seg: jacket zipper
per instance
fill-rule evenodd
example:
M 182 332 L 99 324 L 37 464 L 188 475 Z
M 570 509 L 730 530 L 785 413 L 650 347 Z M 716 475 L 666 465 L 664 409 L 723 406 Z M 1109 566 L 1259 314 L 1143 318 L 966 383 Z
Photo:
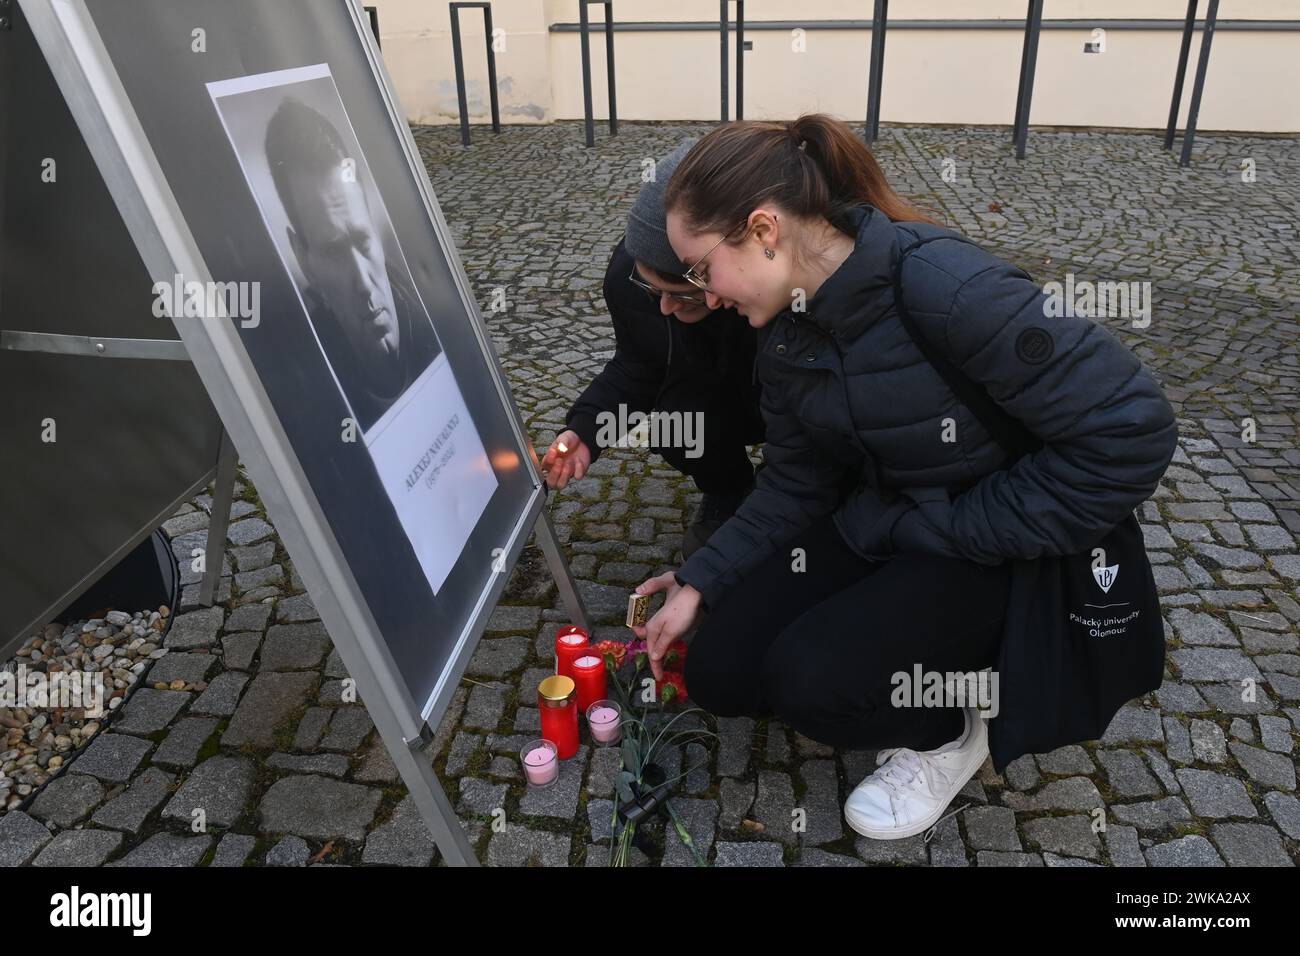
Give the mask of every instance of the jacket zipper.
M 844 373 L 844 355 L 833 330 L 825 333 L 814 325 L 818 332 L 830 340 L 839 358 L 840 380 L 850 432 L 853 440 L 859 449 L 870 469 L 874 489 L 879 492 L 883 486 L 882 476 L 877 459 L 866 447 L 859 435 L 852 417 L 852 409 L 849 392 L 847 386 L 847 377 Z

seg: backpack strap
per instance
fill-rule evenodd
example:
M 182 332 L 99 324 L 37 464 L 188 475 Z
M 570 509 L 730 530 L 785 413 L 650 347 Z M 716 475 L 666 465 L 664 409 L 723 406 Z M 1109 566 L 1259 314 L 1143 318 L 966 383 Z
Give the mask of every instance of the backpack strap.
M 1004 450 L 1013 462 L 1027 454 L 1042 447 L 1042 443 L 1018 420 L 1007 413 L 991 399 L 986 390 L 968 377 L 924 335 L 906 307 L 901 282 L 902 268 L 906 257 L 921 246 L 939 239 L 959 238 L 960 242 L 969 240 L 953 236 L 932 236 L 918 241 L 904 248 L 900 253 L 893 272 L 894 305 L 901 323 L 914 343 L 961 402 L 972 412 L 982 425 Z

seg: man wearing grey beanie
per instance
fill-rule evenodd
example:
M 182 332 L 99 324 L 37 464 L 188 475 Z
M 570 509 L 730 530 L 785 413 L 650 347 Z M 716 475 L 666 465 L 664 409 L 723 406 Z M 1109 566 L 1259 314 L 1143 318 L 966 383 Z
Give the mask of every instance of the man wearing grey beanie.
M 683 558 L 690 557 L 735 510 L 753 487 L 753 469 L 746 447 L 763 441 L 763 424 L 758 405 L 759 388 L 754 371 L 757 332 L 733 309 L 709 310 L 702 293 L 682 277 L 688 266 L 677 257 L 667 239 L 663 192 L 676 167 L 697 139 L 691 138 L 657 163 L 629 213 L 625 235 L 613 250 L 604 281 L 604 295 L 615 331 L 615 354 L 569 410 L 566 429 L 555 440 L 541 462 L 550 488 L 563 488 L 570 479 L 580 479 L 609 443 L 609 431 L 597 423 L 626 420 L 633 413 L 691 416 L 703 424 L 702 448 L 684 449 L 670 442 L 650 445 L 668 464 L 693 479 L 704 498 L 682 542 Z

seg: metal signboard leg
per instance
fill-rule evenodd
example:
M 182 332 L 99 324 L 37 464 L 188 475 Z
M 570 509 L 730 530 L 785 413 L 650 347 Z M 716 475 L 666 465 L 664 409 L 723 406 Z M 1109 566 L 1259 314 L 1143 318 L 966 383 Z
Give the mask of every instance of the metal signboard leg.
M 425 749 L 428 741 L 424 735 L 407 741 L 406 747 L 388 748 L 401 777 L 432 835 L 444 861 L 451 866 L 479 866 L 480 862 L 432 766 L 432 757 Z M 389 715 L 383 715 L 390 718 L 394 727 L 386 734 L 381 725 L 381 738 L 386 742 L 395 739 L 390 733 L 400 736 L 396 720 Z M 380 717 L 375 708 L 369 708 L 378 725 Z
M 236 470 L 237 453 L 228 433 L 222 429 L 211 508 L 205 558 L 205 568 L 199 595 L 199 604 L 209 608 L 213 603 L 223 568 L 226 538 L 230 519 Z
M 535 528 L 537 542 L 556 581 L 560 596 L 573 623 L 585 629 L 589 630 L 585 608 L 560 545 L 548 513 L 544 509 L 538 516 Z

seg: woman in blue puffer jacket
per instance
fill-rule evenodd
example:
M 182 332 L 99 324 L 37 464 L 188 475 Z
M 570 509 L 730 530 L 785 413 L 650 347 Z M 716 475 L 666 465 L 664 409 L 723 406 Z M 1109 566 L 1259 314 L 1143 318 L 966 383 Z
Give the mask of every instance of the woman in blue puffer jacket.
M 1174 452 L 1177 432 L 1172 409 L 1148 371 L 1113 335 L 1086 317 L 1056 315 L 1044 290 L 1020 270 L 929 219 L 895 194 L 869 151 L 840 120 L 812 114 L 791 123 L 737 122 L 707 134 L 678 165 L 665 194 L 669 240 L 712 308 L 734 307 L 759 331 L 758 366 L 767 439 L 755 489 L 736 513 L 676 572 L 642 583 L 640 593 L 668 592 L 665 605 L 642 630 L 657 675 L 667 647 L 703 620 L 687 657 L 685 684 L 696 703 L 718 715 L 775 716 L 810 738 L 839 747 L 880 749 L 879 768 L 855 788 L 844 809 L 849 825 L 866 836 L 891 840 L 927 830 L 988 755 L 987 730 L 972 708 L 898 706 L 897 674 L 972 673 L 995 664 L 1011 585 L 1007 561 L 1086 552 L 1153 492 Z M 1044 445 L 1008 468 L 1004 451 L 930 364 L 899 319 L 892 279 L 901 252 L 915 245 L 900 270 L 903 304 L 927 341 Z

